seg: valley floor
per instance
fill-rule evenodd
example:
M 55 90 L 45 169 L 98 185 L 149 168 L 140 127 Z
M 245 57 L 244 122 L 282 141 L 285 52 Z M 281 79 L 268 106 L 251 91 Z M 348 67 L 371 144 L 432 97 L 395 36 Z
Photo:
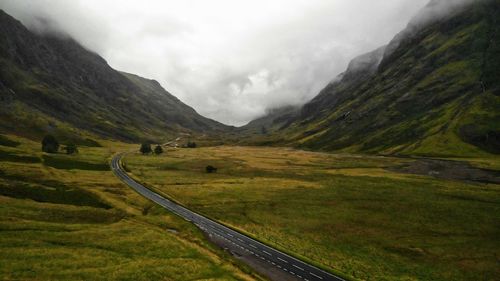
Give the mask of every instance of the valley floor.
M 103 147 L 79 147 L 80 153 L 76 155 L 53 154 L 49 155 L 40 152 L 40 144 L 12 136 L 0 137 L 0 280 L 209 280 L 260 280 L 249 269 L 207 241 L 200 231 L 189 223 L 150 203 L 118 180 L 110 171 L 108 162 L 114 152 L 129 150 L 130 146 L 112 142 L 100 141 Z
M 456 164 L 478 172 L 475 167 L 490 168 L 486 173 L 490 180 L 474 179 L 474 172 L 470 179 L 435 178 L 441 173 L 446 175 L 453 166 L 437 171 L 431 166 L 426 168 L 425 160 L 309 152 L 283 148 L 237 147 L 217 147 L 190 149 L 169 149 L 162 156 L 131 154 L 125 158 L 126 167 L 134 176 L 168 196 L 199 212 L 258 238 L 265 242 L 322 265 L 340 271 L 357 279 L 372 280 L 493 280 L 499 276 L 498 259 L 500 252 L 500 185 L 492 182 L 498 181 L 499 160 L 495 158 L 467 159 L 471 164 Z M 217 173 L 206 173 L 205 169 L 208 164 L 218 168 Z

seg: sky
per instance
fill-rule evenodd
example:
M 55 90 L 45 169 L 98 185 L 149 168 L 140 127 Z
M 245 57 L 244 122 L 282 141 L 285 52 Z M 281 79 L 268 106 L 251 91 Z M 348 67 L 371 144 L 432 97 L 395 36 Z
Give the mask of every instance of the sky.
M 56 31 L 69 34 L 84 46 L 102 56 L 115 69 L 136 74 L 159 81 L 164 88 L 203 115 L 226 124 L 239 126 L 264 115 L 267 110 L 288 105 L 299 105 L 308 101 L 340 73 L 344 71 L 352 58 L 388 43 L 429 0 L 251 0 L 246 1 L 232 0 L 120 0 L 0 0 L 0 7 L 32 29 L 40 31 Z

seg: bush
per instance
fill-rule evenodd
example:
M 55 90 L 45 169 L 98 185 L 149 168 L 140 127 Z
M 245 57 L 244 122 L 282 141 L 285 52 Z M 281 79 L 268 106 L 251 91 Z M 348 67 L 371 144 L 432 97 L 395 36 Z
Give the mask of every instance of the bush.
M 43 138 L 42 143 L 42 151 L 49 153 L 57 153 L 59 149 L 59 144 L 55 137 L 51 135 L 47 135 Z
M 140 148 L 140 152 L 143 154 L 148 154 L 152 152 L 151 145 L 148 143 L 143 143 Z
M 187 145 L 188 148 L 196 148 L 197 146 L 198 145 L 194 142 L 188 142 Z
M 217 168 L 214 167 L 210 165 L 209 165 L 207 166 L 206 167 L 206 172 L 209 173 L 213 173 L 217 172 Z
M 159 145 L 157 145 L 154 150 L 154 152 L 157 156 L 158 155 L 163 153 L 163 150 L 161 146 Z

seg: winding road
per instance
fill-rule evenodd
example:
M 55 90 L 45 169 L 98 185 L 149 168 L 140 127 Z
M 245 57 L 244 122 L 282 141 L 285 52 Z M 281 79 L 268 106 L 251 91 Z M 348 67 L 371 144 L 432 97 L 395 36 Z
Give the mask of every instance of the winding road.
M 215 236 L 250 254 L 291 275 L 296 278 L 304 280 L 325 281 L 339 281 L 344 279 L 333 275 L 314 266 L 299 260 L 271 247 L 263 244 L 249 237 L 231 229 L 219 223 L 190 210 L 170 200 L 147 188 L 130 177 L 121 167 L 120 161 L 124 154 L 117 154 L 112 160 L 111 165 L 112 170 L 117 177 L 140 194 L 150 200 L 183 218 L 193 223 L 203 231 L 210 235 Z

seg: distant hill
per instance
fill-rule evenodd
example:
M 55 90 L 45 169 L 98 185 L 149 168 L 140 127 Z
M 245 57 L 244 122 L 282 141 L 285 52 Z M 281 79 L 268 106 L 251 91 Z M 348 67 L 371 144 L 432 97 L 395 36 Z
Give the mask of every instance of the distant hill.
M 0 103 L 0 130 L 30 137 L 39 137 L 47 132 L 81 143 L 88 143 L 87 138 L 92 135 L 128 141 L 136 141 L 144 139 L 158 139 L 183 133 L 215 133 L 228 130 L 229 127 L 201 116 L 194 110 L 163 89 L 158 82 L 130 74 L 119 72 L 110 67 L 103 58 L 85 48 L 67 36 L 59 34 L 38 34 L 30 31 L 19 22 L 4 12 L 0 10 Z
M 410 22 L 407 28 L 400 33 L 387 45 L 353 60 L 346 71 L 331 82 L 312 100 L 294 114 L 272 115 L 261 118 L 272 124 L 275 119 L 286 126 L 269 128 L 267 137 L 258 136 L 253 140 L 258 143 L 294 146 L 331 151 L 338 150 L 353 152 L 447 156 L 470 156 L 500 152 L 500 0 L 476 1 L 472 4 L 447 7 L 448 13 L 444 13 L 443 5 L 459 1 L 434 0 Z

